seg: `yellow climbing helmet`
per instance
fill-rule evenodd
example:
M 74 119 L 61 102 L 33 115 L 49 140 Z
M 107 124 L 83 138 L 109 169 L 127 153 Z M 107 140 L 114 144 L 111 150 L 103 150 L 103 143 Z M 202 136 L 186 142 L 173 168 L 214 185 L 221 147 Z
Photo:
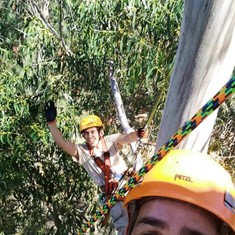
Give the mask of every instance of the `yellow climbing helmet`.
M 210 212 L 219 218 L 235 231 L 235 188 L 230 175 L 224 168 L 211 157 L 208 155 L 185 150 L 174 150 L 170 152 L 149 171 L 145 176 L 141 184 L 130 190 L 125 199 L 124 204 L 126 206 L 130 203 L 145 197 L 150 197 L 154 196 L 171 198 L 187 202 L 198 206 Z
M 101 120 L 98 116 L 94 115 L 90 115 L 85 117 L 80 121 L 80 132 L 81 132 L 86 129 L 88 128 L 95 127 L 103 127 L 104 129 L 104 126 Z

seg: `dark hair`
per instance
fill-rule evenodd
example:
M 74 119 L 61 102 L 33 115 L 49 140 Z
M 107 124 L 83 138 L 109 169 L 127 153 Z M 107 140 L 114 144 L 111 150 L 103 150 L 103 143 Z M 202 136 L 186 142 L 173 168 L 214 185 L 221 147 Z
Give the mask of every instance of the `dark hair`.
M 103 129 L 103 127 L 101 126 L 94 126 L 97 130 L 99 134 L 100 134 Z M 84 138 L 84 132 L 89 128 L 86 129 L 85 128 L 82 132 L 81 130 L 81 134 Z M 92 127 L 88 127 L 90 128 Z

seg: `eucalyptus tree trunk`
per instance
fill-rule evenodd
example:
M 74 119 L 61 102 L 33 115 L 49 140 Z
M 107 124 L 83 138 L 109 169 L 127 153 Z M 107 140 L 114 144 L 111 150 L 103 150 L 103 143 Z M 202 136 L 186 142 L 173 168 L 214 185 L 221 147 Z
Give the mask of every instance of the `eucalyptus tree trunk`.
M 235 63 L 234 55 L 235 53 L 235 0 L 229 0 L 223 1 L 219 0 L 185 0 L 184 5 L 184 12 L 178 49 L 166 101 L 157 141 L 156 146 L 157 151 L 169 138 L 207 102 L 228 81 L 232 73 Z M 202 152 L 207 152 L 211 133 L 217 116 L 217 110 L 198 127 L 176 147 L 183 149 L 189 149 Z
M 125 111 L 121 96 L 117 80 L 116 80 L 113 69 L 113 65 L 111 63 L 110 68 L 111 72 L 109 77 L 111 86 L 112 94 L 117 112 L 118 118 L 124 131 L 124 133 L 129 133 L 133 131 L 134 131 L 134 129 L 130 127 Z M 137 170 L 142 166 L 143 162 L 141 155 L 139 154 L 138 153 L 136 146 L 136 142 L 133 142 L 130 144 L 131 148 L 133 157 L 135 154 L 135 158 L 133 164 L 133 170 Z M 129 159 L 130 161 L 134 159 Z

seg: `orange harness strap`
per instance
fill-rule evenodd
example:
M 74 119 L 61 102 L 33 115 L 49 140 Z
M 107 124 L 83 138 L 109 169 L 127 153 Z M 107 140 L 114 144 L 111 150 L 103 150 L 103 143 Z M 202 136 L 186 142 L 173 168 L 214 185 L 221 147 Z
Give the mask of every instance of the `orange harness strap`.
M 106 196 L 106 200 L 107 202 L 112 193 L 118 186 L 118 181 L 114 180 L 115 179 L 110 180 L 110 165 L 111 167 L 110 158 L 110 154 L 108 150 L 107 146 L 104 139 L 103 138 L 101 139 L 102 149 L 104 153 L 104 161 L 103 161 L 98 157 L 93 156 L 93 158 L 95 162 L 100 168 L 104 174 L 105 180 L 105 188 L 101 190 L 104 191 Z M 109 213 L 108 212 L 105 216 L 104 220 L 102 222 L 102 228 L 107 222 L 109 217 Z M 88 149 L 90 150 L 90 155 L 92 156 L 91 150 L 90 149 L 88 145 Z M 122 200 L 121 198 L 120 200 Z
M 103 161 L 98 157 L 94 157 L 94 160 L 98 166 L 99 166 L 102 171 L 103 171 L 105 179 L 105 190 L 104 190 L 106 195 L 108 195 L 110 190 L 109 191 L 109 186 L 110 170 L 110 156 L 109 152 L 104 152 L 104 161 Z
M 94 160 L 103 172 L 105 177 L 105 190 L 104 190 L 106 197 L 106 201 L 110 198 L 112 191 L 118 187 L 118 182 L 116 181 L 110 181 L 110 165 L 111 167 L 110 158 L 110 154 L 108 150 L 107 146 L 104 139 L 103 138 L 101 139 L 102 149 L 104 153 L 104 161 L 103 161 L 98 157 L 94 157 Z M 109 217 L 109 213 L 108 212 L 105 216 L 104 220 L 102 222 L 101 226 L 103 227 L 108 221 Z
M 106 200 L 108 200 L 109 199 L 111 194 L 118 186 L 118 181 L 112 179 L 110 182 L 110 165 L 111 167 L 110 158 L 110 154 L 109 152 L 106 144 L 104 138 L 101 139 L 102 149 L 104 153 L 104 161 L 103 161 L 98 157 L 94 157 L 93 155 L 93 158 L 96 163 L 100 168 L 104 174 L 105 180 L 105 188 L 103 191 L 105 192 L 106 196 Z M 90 155 L 92 156 L 91 150 L 90 149 L 88 145 L 88 149 L 90 150 Z

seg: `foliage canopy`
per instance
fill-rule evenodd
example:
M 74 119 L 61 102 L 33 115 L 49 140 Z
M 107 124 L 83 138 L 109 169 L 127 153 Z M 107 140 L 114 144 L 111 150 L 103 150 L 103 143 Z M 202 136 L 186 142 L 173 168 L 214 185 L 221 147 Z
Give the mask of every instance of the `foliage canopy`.
M 109 77 L 111 63 L 114 68 L 115 75 L 118 81 L 127 115 L 132 125 L 136 125 L 134 117 L 137 113 L 150 112 L 155 102 L 162 90 L 164 91 L 154 122 L 150 125 L 153 131 L 152 138 L 156 137 L 165 97 L 169 77 L 174 61 L 180 29 L 183 4 L 183 0 L 150 0 L 146 1 L 132 0 L 77 1 L 73 0 L 47 1 L 25 1 L 10 0 L 0 2 L 0 144 L 0 233 L 7 234 L 76 234 L 78 229 L 97 208 L 96 199 L 97 190 L 83 169 L 63 152 L 55 146 L 48 130 L 44 115 L 44 105 L 51 99 L 55 100 L 58 108 L 58 115 L 57 122 L 65 138 L 80 141 L 78 126 L 80 116 L 87 112 L 95 113 L 101 116 L 106 124 L 106 132 L 121 131 L 119 123 L 116 117 L 115 107 L 111 95 Z

